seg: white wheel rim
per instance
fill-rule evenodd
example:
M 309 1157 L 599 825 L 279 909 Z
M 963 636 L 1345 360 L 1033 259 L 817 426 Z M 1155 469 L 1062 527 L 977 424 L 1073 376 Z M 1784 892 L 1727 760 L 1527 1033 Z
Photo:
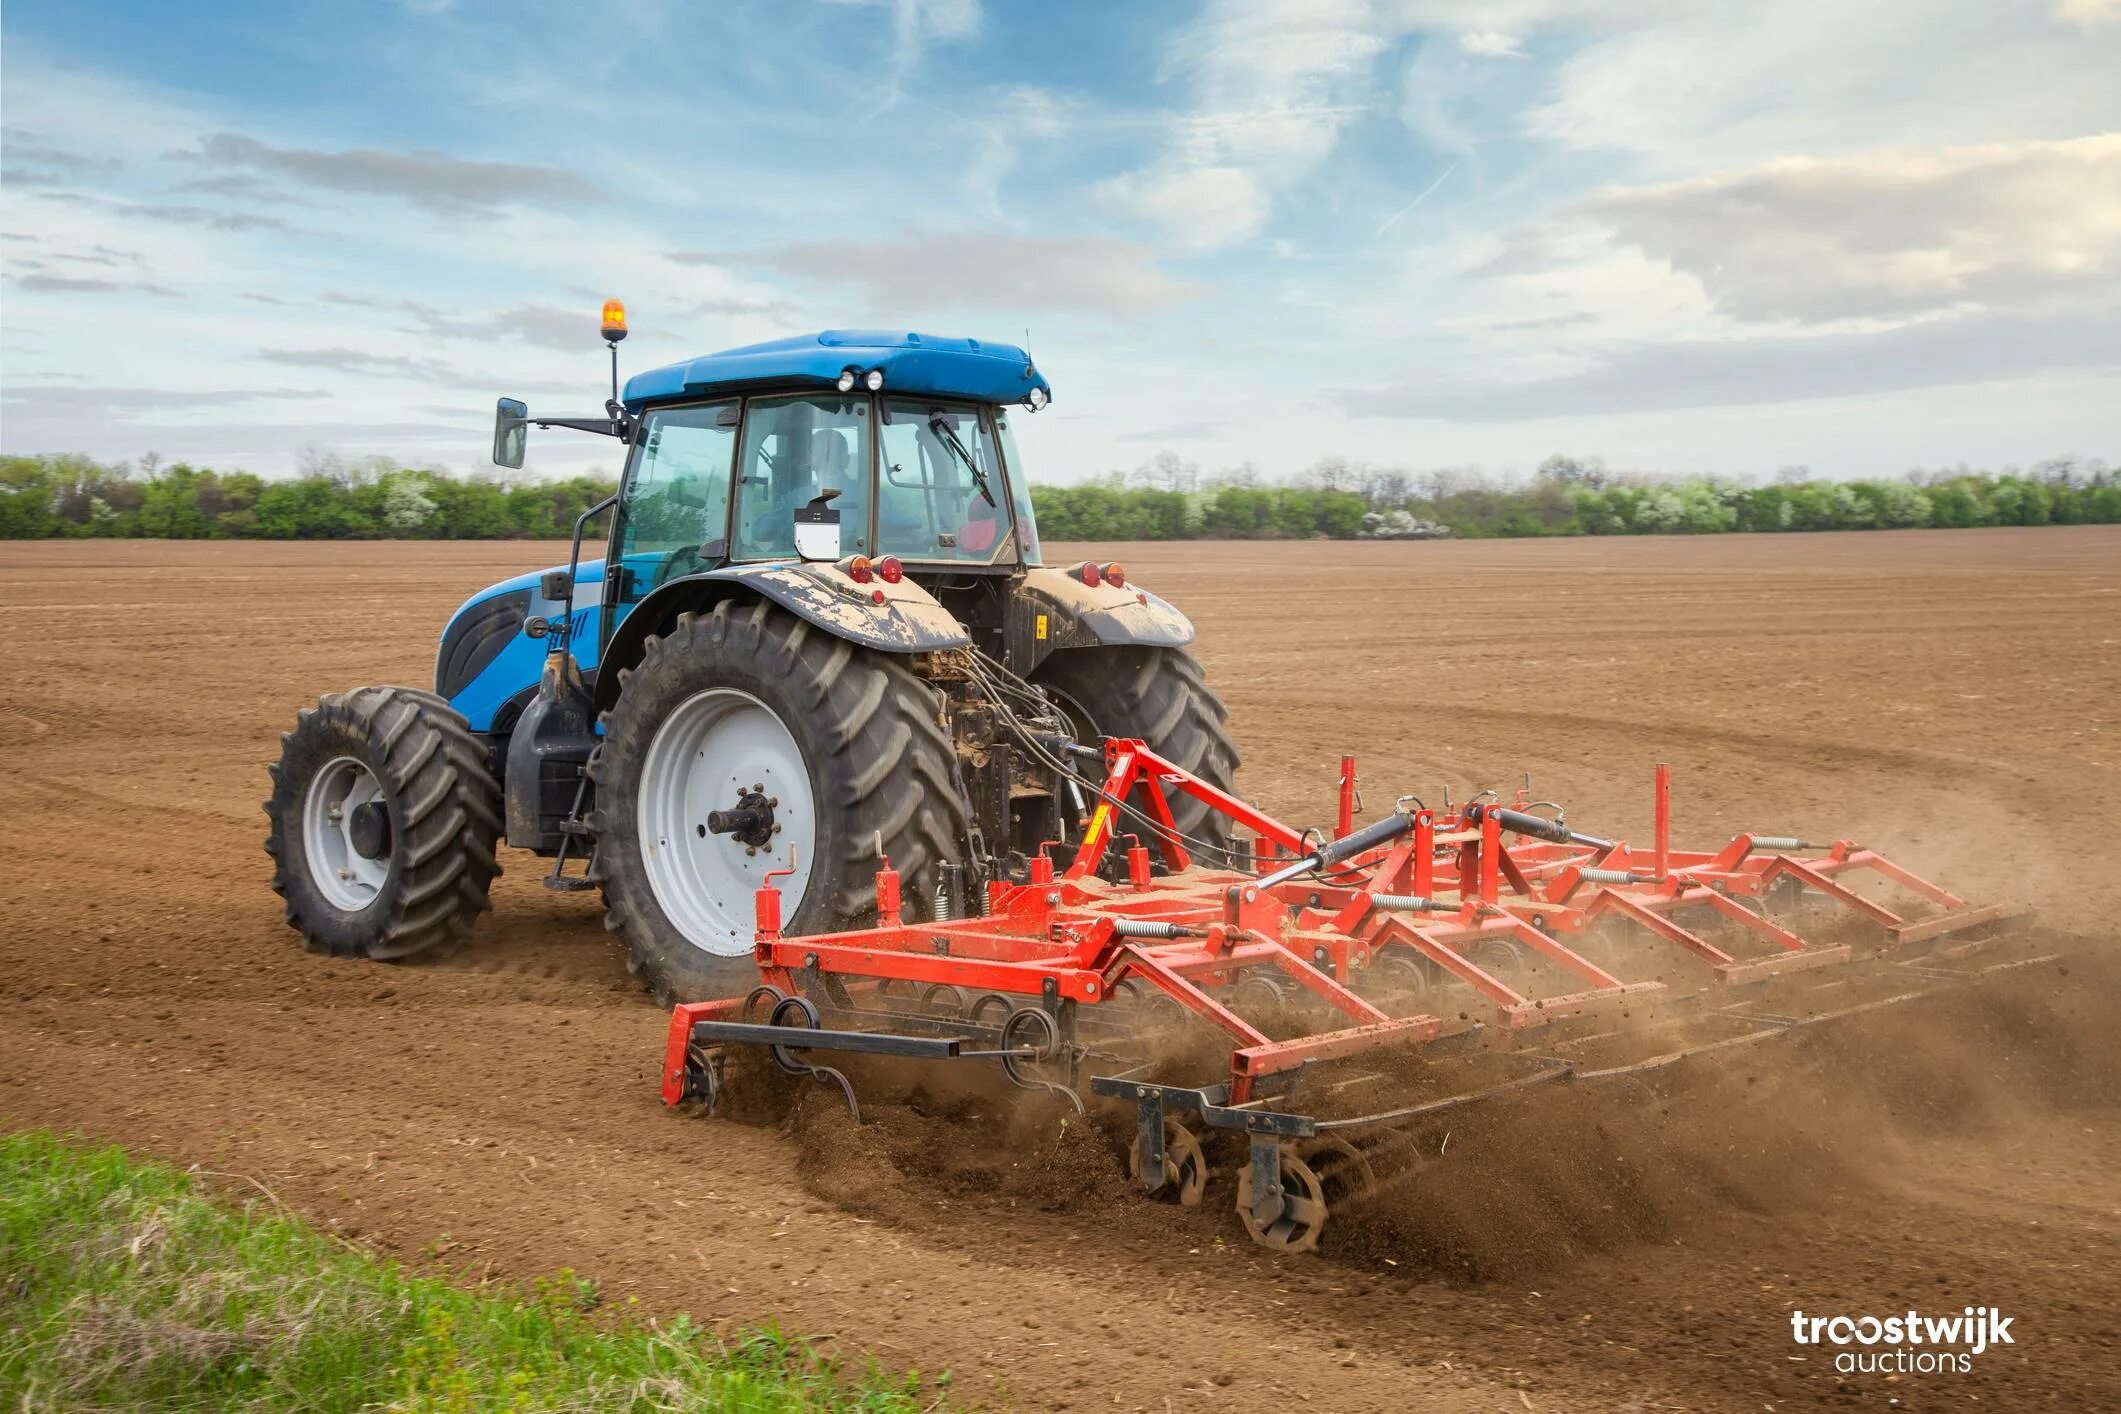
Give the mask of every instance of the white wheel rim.
M 755 940 L 755 898 L 769 871 L 795 870 L 772 880 L 782 894 L 782 918 L 791 919 L 804 899 L 813 863 L 816 819 L 807 766 L 795 741 L 777 715 L 750 694 L 725 688 L 701 692 L 683 702 L 661 722 L 648 748 L 638 790 L 638 827 L 647 878 L 666 919 L 692 944 L 715 956 L 734 957 L 750 952 Z M 708 833 L 705 825 L 710 811 L 732 809 L 755 786 L 771 799 L 776 831 L 766 845 L 751 849 L 734 835 Z
M 360 912 L 377 901 L 388 875 L 390 859 L 368 859 L 355 848 L 352 835 L 354 812 L 358 806 L 374 803 L 388 806 L 380 780 L 366 764 L 349 756 L 332 759 L 312 779 L 305 797 L 303 840 L 308 871 L 318 890 L 332 906 L 346 912 Z

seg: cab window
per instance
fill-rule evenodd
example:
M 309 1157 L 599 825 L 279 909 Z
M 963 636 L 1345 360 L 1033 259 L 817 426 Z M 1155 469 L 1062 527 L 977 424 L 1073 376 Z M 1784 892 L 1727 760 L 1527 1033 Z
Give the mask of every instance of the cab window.
M 710 567 L 724 558 L 738 404 L 732 402 L 652 411 L 644 419 L 638 452 L 621 508 L 617 555 L 620 612 L 664 581 Z
M 1010 425 L 1010 415 L 1006 409 L 996 408 L 992 414 L 1005 467 L 1023 564 L 1034 566 L 1042 564 L 1042 551 L 1036 527 L 1029 478 L 1018 452 Z
M 844 554 L 868 552 L 870 454 L 867 398 L 827 395 L 752 399 L 747 406 L 736 490 L 735 559 L 791 558 L 795 553 L 793 514 L 828 488 L 842 493 L 830 503 L 841 512 L 841 549 Z
M 887 398 L 880 436 L 881 457 L 877 502 L 879 552 L 914 560 L 992 563 L 1011 551 L 1011 514 L 995 441 L 979 409 L 904 398 Z

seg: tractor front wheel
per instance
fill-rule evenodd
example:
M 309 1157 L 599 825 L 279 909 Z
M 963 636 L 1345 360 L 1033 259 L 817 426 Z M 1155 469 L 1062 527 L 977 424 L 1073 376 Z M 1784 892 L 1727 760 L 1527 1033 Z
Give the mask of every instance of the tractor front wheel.
M 864 926 L 872 919 L 880 848 L 900 875 L 907 918 L 930 912 L 945 866 L 959 861 L 967 810 L 953 783 L 952 744 L 941 723 L 938 696 L 896 656 L 857 647 L 767 603 L 724 602 L 709 612 L 681 614 L 668 632 L 648 638 L 638 665 L 622 672 L 620 699 L 602 719 L 605 741 L 589 767 L 596 786 L 594 875 L 605 891 L 608 927 L 627 942 L 630 968 L 665 1002 L 741 994 L 759 982 L 754 957 L 756 892 L 770 880 L 780 893 L 784 931 L 797 937 Z
M 263 807 L 271 825 L 264 847 L 275 862 L 272 886 L 285 900 L 285 919 L 315 952 L 392 962 L 447 953 L 469 935 L 500 869 L 495 852 L 502 829 L 500 792 L 464 719 L 431 693 L 396 687 L 367 687 L 344 694 L 325 694 L 282 738 L 282 759 L 270 770 L 274 791 Z

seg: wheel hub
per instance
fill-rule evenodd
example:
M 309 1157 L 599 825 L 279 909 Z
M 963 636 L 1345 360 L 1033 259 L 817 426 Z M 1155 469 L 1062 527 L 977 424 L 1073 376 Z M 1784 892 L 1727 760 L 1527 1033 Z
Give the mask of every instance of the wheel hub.
M 705 823 L 709 834 L 727 835 L 748 848 L 755 849 L 768 845 L 775 831 L 774 809 L 779 803 L 778 798 L 765 795 L 761 787 L 739 792 L 735 808 L 709 812 Z
M 377 901 L 388 878 L 394 844 L 388 802 L 380 778 L 368 764 L 350 755 L 329 760 L 311 780 L 305 792 L 302 810 L 303 856 L 309 878 L 328 905 L 348 913 L 361 912 Z
M 386 859 L 391 852 L 392 834 L 387 806 L 380 801 L 369 801 L 356 806 L 347 815 L 347 838 L 354 852 L 361 858 L 372 861 Z

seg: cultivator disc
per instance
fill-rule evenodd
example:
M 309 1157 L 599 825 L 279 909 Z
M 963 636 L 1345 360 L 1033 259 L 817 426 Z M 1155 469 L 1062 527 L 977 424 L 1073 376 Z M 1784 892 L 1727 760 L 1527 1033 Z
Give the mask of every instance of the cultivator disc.
M 1064 867 L 1043 851 L 1020 882 L 990 882 L 980 916 L 914 923 L 900 917 L 898 876 L 879 871 L 875 927 L 820 936 L 785 937 L 773 888 L 757 895 L 759 987 L 748 996 L 675 1007 L 662 1079 L 665 1101 L 717 1100 L 731 1047 L 762 1047 L 782 1070 L 831 1085 L 860 1114 L 844 1055 L 974 1063 L 1082 1112 L 1086 1095 L 1133 1113 L 1129 1172 L 1145 1194 L 1192 1206 L 1223 1176 L 1244 1229 L 1264 1247 L 1293 1253 L 1315 1249 L 1336 1206 L 1419 1169 L 1406 1135 L 1450 1109 L 1528 1087 L 1635 1075 L 1896 1002 L 2024 960 L 1986 961 L 1980 949 L 2031 911 L 2015 904 L 1974 905 L 1850 839 L 1817 845 L 1789 835 L 1740 834 L 1712 851 L 1671 846 L 1668 769 L 1656 769 L 1654 841 L 1645 849 L 1576 830 L 1552 803 L 1483 797 L 1435 810 L 1405 796 L 1385 818 L 1356 828 L 1353 759 L 1344 759 L 1335 836 L 1293 830 L 1130 740 L 1109 741 L 1099 799 Z M 1239 868 L 1198 866 L 1172 814 L 1178 795 L 1205 804 L 1247 851 Z

